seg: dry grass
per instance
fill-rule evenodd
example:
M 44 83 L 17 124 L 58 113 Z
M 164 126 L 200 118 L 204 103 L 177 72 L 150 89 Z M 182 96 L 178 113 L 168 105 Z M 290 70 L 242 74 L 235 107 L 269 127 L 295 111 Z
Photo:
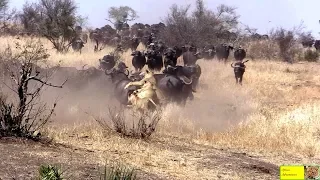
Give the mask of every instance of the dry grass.
M 48 134 L 53 137 L 56 141 L 92 150 L 103 160 L 105 158 L 118 160 L 157 174 L 170 176 L 179 179 L 186 179 L 212 177 L 221 177 L 236 179 L 240 179 L 247 176 L 231 172 L 220 176 L 218 170 L 205 167 L 199 169 L 197 156 L 204 156 L 213 147 L 226 147 L 239 150 L 244 149 L 248 152 L 257 152 L 261 154 L 278 153 L 285 155 L 292 154 L 305 158 L 303 162 L 310 162 L 314 158 L 319 157 L 320 147 L 320 104 L 319 95 L 320 65 L 315 63 L 299 63 L 292 65 L 280 62 L 257 60 L 248 62 L 242 87 L 236 86 L 233 72 L 229 64 L 225 65 L 214 60 L 210 61 L 198 60 L 203 73 L 200 79 L 200 88 L 195 96 L 195 100 L 191 102 L 184 108 L 174 105 L 170 105 L 164 109 L 163 121 L 159 122 L 159 129 L 151 142 L 121 138 L 103 130 L 95 124 L 93 120 L 84 116 L 84 107 L 78 103 L 83 96 L 77 98 L 75 102 L 58 104 L 69 110 L 68 120 L 75 125 L 62 127 L 56 123 L 48 127 Z M 89 43 L 80 54 L 71 52 L 63 55 L 56 54 L 54 50 L 50 50 L 52 64 L 62 61 L 62 65 L 80 67 L 86 64 L 97 67 L 98 60 L 112 50 L 107 49 L 97 53 L 93 53 L 93 45 Z M 130 52 L 125 52 L 122 58 L 127 65 L 131 67 L 131 59 Z M 94 111 L 105 117 L 106 106 L 101 105 Z M 1 38 L 2 47 L 14 41 L 13 37 Z M 271 162 L 282 163 L 285 161 L 278 159 L 272 159 Z M 47 41 L 42 40 L 46 46 L 51 47 Z M 91 108 L 96 104 L 85 104 Z M 104 105 L 112 105 L 111 100 Z

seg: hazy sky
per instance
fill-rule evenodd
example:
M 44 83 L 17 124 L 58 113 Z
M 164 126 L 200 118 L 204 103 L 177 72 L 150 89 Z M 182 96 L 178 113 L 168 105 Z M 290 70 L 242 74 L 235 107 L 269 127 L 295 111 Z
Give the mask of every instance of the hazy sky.
M 319 38 L 320 26 L 319 21 L 320 17 L 316 15 L 320 6 L 320 0 L 205 0 L 206 6 L 210 9 L 215 10 L 217 6 L 221 3 L 238 7 L 237 12 L 240 16 L 240 21 L 245 24 L 247 24 L 251 27 L 257 28 L 259 33 L 264 33 L 273 27 L 277 27 L 281 26 L 287 28 L 291 28 L 296 25 L 299 25 L 302 20 L 308 31 L 312 31 L 314 36 Z M 194 4 L 195 0 L 75 0 L 79 8 L 78 12 L 83 15 L 88 16 L 89 20 L 89 26 L 96 27 L 100 27 L 108 23 L 105 19 L 107 16 L 107 11 L 109 7 L 114 6 L 126 5 L 135 9 L 140 17 L 137 21 L 144 23 L 158 23 L 162 17 L 166 15 L 170 6 L 175 3 L 181 5 Z M 26 1 L 27 0 L 11 0 L 11 7 L 15 7 L 19 10 Z M 30 2 L 37 0 L 28 0 Z

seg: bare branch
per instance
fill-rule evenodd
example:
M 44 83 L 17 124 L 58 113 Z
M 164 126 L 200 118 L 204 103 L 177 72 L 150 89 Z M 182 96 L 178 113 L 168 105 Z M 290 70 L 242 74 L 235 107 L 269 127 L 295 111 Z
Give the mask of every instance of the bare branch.
M 30 80 L 34 80 L 39 82 L 48 86 L 59 88 L 63 88 L 63 86 L 67 81 L 66 79 L 62 84 L 62 85 L 54 85 L 50 83 L 45 82 L 39 79 L 34 76 L 32 77 L 31 77 L 26 81 Z

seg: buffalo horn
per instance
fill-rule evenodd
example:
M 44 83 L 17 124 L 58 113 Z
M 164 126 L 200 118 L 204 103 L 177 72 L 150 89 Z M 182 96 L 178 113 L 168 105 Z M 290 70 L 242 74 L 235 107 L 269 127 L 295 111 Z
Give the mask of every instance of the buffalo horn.
M 130 73 L 128 69 L 124 69 L 126 70 L 124 72 L 126 76 L 129 76 Z M 127 71 L 127 75 L 126 73 Z
M 192 79 L 186 78 L 188 77 L 181 75 L 183 76 L 179 76 L 179 78 L 182 82 L 183 80 L 183 83 L 188 85 L 192 84 Z M 188 81 L 189 81 L 189 82 L 188 83 Z

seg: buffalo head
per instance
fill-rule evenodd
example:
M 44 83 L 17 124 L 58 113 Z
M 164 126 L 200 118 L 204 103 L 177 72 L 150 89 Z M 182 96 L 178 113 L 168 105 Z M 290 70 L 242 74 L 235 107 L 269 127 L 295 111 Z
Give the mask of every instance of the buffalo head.
M 108 70 L 112 69 L 115 65 L 116 64 L 115 61 L 115 57 L 111 55 L 106 55 L 101 59 L 99 59 L 100 65 L 100 69 L 104 70 Z
M 164 55 L 168 57 L 175 56 L 176 55 L 176 51 L 174 49 L 170 48 L 169 48 L 165 50 Z

